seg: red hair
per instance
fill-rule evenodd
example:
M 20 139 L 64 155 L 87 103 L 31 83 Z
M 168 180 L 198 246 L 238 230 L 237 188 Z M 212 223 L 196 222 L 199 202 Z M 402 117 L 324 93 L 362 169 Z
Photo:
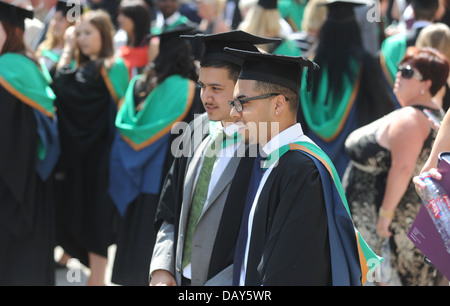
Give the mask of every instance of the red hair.
M 401 62 L 401 64 L 405 63 L 409 64 L 418 70 L 422 75 L 424 80 L 431 80 L 432 84 L 429 91 L 433 97 L 446 83 L 449 74 L 450 66 L 449 62 L 445 56 L 434 48 L 427 47 L 423 48 L 412 47 L 408 47 L 405 56 Z
M 32 60 L 37 64 L 38 63 L 36 58 L 32 51 L 25 45 L 24 38 L 24 30 L 17 26 L 12 25 L 11 23 L 5 20 L 2 20 L 1 23 L 3 27 L 6 34 L 6 40 L 0 52 L 0 56 L 6 53 L 17 53 L 26 56 Z

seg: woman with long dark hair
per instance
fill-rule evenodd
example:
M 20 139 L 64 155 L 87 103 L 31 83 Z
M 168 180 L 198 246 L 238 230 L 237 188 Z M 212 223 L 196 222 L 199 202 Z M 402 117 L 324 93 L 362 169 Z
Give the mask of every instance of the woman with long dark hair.
M 328 6 L 328 15 L 320 32 L 318 45 L 313 59 L 320 67 L 320 71 L 314 75 L 310 94 L 303 85 L 300 97 L 302 107 L 298 117 L 306 134 L 327 153 L 333 162 L 341 178 L 350 160 L 344 150 L 344 143 L 347 136 L 355 129 L 376 119 L 393 110 L 395 106 L 392 92 L 383 78 L 382 72 L 375 58 L 363 48 L 360 30 L 354 14 L 354 7 L 364 2 L 360 0 L 350 0 L 348 1 L 332 1 Z
M 130 79 L 136 75 L 141 73 L 149 61 L 149 42 L 146 35 L 150 34 L 151 11 L 147 4 L 142 0 L 129 0 L 127 1 L 122 1 L 119 7 L 118 23 L 121 30 L 125 31 L 127 38 L 126 45 L 120 47 L 117 54 L 122 57 L 129 71 L 129 75 Z

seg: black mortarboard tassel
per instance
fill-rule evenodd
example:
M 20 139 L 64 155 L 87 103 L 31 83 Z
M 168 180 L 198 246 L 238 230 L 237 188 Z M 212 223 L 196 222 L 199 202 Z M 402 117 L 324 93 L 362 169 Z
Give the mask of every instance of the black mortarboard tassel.
M 291 89 L 298 95 L 300 92 L 303 68 L 307 67 L 307 90 L 310 91 L 312 84 L 312 72 L 319 69 L 318 65 L 302 56 L 297 57 L 266 53 L 246 51 L 228 48 L 225 48 L 225 51 L 240 57 L 243 59 L 243 63 L 239 79 L 247 79 L 267 82 L 277 84 Z
M 368 4 L 367 0 L 326 0 L 317 4 L 319 5 L 326 5 L 328 9 L 327 19 L 332 20 L 336 22 L 342 23 L 356 20 L 355 17 L 354 8 L 357 6 L 366 5 Z

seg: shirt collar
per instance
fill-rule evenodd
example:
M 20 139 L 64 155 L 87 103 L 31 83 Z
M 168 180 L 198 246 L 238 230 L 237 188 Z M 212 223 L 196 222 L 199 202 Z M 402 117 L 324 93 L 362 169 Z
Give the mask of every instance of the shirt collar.
M 297 123 L 282 131 L 277 135 L 270 140 L 262 149 L 264 153 L 268 156 L 274 151 L 288 144 L 299 140 L 304 134 L 300 123 Z

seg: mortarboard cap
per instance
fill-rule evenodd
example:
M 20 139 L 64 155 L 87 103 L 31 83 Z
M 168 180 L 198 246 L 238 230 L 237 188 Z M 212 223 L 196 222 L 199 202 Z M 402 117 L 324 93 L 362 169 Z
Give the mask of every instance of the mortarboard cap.
M 192 22 L 188 22 L 179 25 L 175 27 L 161 33 L 157 35 L 149 35 L 152 36 L 159 36 L 160 40 L 159 47 L 159 54 L 173 54 L 177 52 L 181 48 L 185 48 L 187 41 L 179 37 L 185 35 L 194 35 L 200 33 L 200 30 L 198 29 L 198 25 Z
M 23 29 L 25 28 L 24 21 L 27 18 L 32 19 L 34 16 L 34 12 L 32 9 L 31 2 L 28 0 L 0 0 L 0 21 L 4 20 L 10 22 L 10 23 Z
M 278 42 L 282 39 L 276 38 L 267 38 L 256 36 L 240 30 L 234 30 L 227 32 L 211 34 L 182 35 L 183 38 L 192 38 L 192 52 L 195 59 L 200 60 L 201 63 L 207 61 L 223 61 L 232 63 L 241 66 L 243 61 L 241 57 L 235 55 L 224 51 L 225 47 L 236 49 L 259 52 L 255 45 Z
M 305 67 L 308 69 L 307 82 L 307 89 L 310 90 L 312 79 L 312 71 L 320 69 L 318 65 L 302 56 L 294 57 L 275 54 L 246 51 L 228 48 L 225 48 L 225 51 L 240 57 L 243 58 L 243 63 L 239 77 L 239 79 L 244 79 L 262 81 L 277 84 L 291 89 L 298 95 L 300 92 L 303 68 Z
M 56 5 L 56 11 L 61 11 L 65 17 L 69 11 L 73 8 L 77 8 L 79 13 L 81 14 L 83 10 L 83 6 L 81 3 L 81 1 L 70 1 L 70 2 L 67 0 L 58 0 L 57 4 Z
M 258 5 L 266 9 L 277 9 L 277 0 L 259 0 L 258 3 Z
M 354 7 L 364 5 L 369 5 L 368 0 L 324 0 L 320 2 L 319 1 L 318 5 L 324 5 L 328 7 L 328 13 L 327 18 L 334 20 L 341 23 L 346 21 L 355 20 Z

